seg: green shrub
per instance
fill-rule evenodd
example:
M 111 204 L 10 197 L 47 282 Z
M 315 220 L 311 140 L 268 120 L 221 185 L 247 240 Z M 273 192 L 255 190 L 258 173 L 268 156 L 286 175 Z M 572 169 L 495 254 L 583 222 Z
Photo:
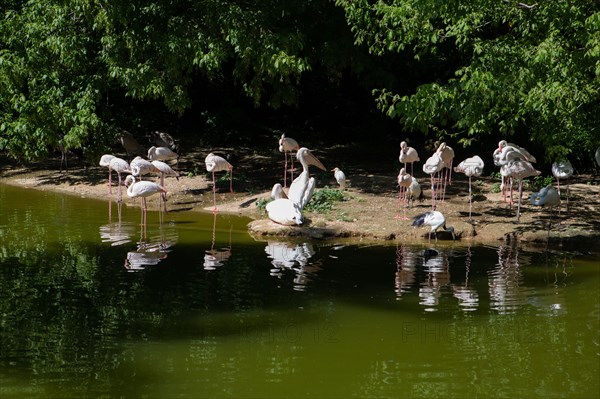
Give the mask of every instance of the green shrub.
M 351 198 L 342 190 L 326 187 L 316 191 L 313 196 L 309 202 L 305 207 L 306 210 L 318 213 L 326 213 L 333 209 L 335 202 L 347 201 Z

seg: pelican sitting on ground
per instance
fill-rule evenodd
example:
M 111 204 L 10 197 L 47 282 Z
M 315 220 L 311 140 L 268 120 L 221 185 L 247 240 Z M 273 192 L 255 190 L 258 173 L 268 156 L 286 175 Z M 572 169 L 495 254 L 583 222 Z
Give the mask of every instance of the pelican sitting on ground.
M 431 237 L 431 233 L 435 233 L 435 237 L 437 242 L 437 230 L 441 228 L 442 230 L 450 233 L 454 241 L 455 237 L 454 227 L 446 227 L 446 220 L 444 216 L 441 212 L 437 211 L 430 211 L 416 216 L 413 221 L 412 226 L 420 227 L 424 225 L 432 227 L 429 233 L 429 241 Z
M 279 142 L 279 151 L 284 153 L 284 187 L 287 187 L 287 163 L 288 151 L 290 154 L 292 177 L 291 175 L 293 181 L 294 177 L 293 176 L 294 172 L 293 157 L 292 153 L 298 151 L 300 147 L 297 141 L 292 138 L 288 137 L 287 138 L 284 133 L 280 137 Z
M 574 172 L 573 168 L 571 164 L 568 160 L 564 160 L 560 161 L 552 163 L 552 174 L 556 177 L 557 181 L 558 189 L 558 194 L 560 198 L 560 179 L 567 179 L 572 176 L 573 172 Z M 569 195 L 569 187 L 567 183 L 567 200 L 566 207 L 568 211 Z
M 342 190 L 345 189 L 346 177 L 343 171 L 337 167 L 332 170 L 334 173 L 334 177 L 336 181 Z
M 309 166 L 312 165 L 317 167 L 325 171 L 327 170 L 323 164 L 315 157 L 309 149 L 302 147 L 297 152 L 296 157 L 300 162 L 303 168 L 303 172 L 295 179 L 290 186 L 288 193 L 288 198 L 298 206 L 301 211 L 308 202 L 309 202 L 314 192 L 316 183 L 314 177 L 309 177 Z
M 467 158 L 467 159 L 463 161 L 456 167 L 454 169 L 455 172 L 463 173 L 468 176 L 469 182 L 469 220 L 472 220 L 472 189 L 471 180 L 472 176 L 478 177 L 482 175 L 484 164 L 483 160 L 478 156 Z
M 125 184 L 127 187 L 127 193 L 130 198 L 135 198 L 140 197 L 142 200 L 142 225 L 146 225 L 146 215 L 147 211 L 146 198 L 154 194 L 159 193 L 167 193 L 167 190 L 163 187 L 153 182 L 146 181 L 142 181 L 136 182 L 134 175 L 128 175 L 125 180 Z
M 232 184 L 233 166 L 224 158 L 216 155 L 210 152 L 205 159 L 206 170 L 212 173 L 213 187 L 213 199 L 214 205 L 213 212 L 217 212 L 216 201 L 216 187 L 215 172 L 223 171 L 227 171 L 230 175 L 230 192 L 233 193 Z
M 284 225 L 300 225 L 304 222 L 300 208 L 287 197 L 280 183 L 276 183 L 273 187 L 271 193 L 271 197 L 273 200 L 266 205 L 266 210 L 269 218 L 275 222 Z
M 400 144 L 400 150 L 399 161 L 404 164 L 404 168 L 406 168 L 406 164 L 409 163 L 411 164 L 411 175 L 413 175 L 413 163 L 420 161 L 417 150 L 412 147 L 409 147 L 406 141 L 402 141 Z

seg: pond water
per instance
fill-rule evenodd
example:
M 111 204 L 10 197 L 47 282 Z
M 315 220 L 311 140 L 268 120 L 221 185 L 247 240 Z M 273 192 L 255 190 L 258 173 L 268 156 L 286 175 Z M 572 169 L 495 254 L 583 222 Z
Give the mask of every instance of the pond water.
M 599 397 L 600 387 L 600 267 L 598 248 L 564 251 L 554 248 L 528 249 L 509 245 L 468 247 L 463 243 L 426 243 L 422 245 L 359 245 L 341 241 L 256 241 L 247 234 L 248 219 L 211 213 L 170 212 L 159 225 L 159 213 L 149 211 L 147 228 L 140 227 L 140 208 L 123 205 L 120 214 L 116 204 L 0 185 L 0 398 L 84 398 L 312 397 L 507 398 Z

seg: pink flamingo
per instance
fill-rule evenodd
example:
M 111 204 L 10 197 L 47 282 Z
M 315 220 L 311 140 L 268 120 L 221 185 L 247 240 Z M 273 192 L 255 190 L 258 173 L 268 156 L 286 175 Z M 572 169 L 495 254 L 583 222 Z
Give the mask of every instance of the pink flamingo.
M 294 172 L 293 157 L 292 153 L 298 151 L 300 148 L 298 142 L 292 138 L 288 137 L 287 138 L 283 132 L 279 141 L 279 151 L 284 153 L 284 157 L 285 161 L 284 166 L 284 188 L 287 187 L 287 161 L 288 151 L 290 154 L 290 158 L 292 165 L 291 170 L 292 174 L 291 178 L 293 182 L 294 176 Z
M 406 164 L 409 163 L 411 164 L 411 175 L 413 175 L 413 162 L 421 161 L 415 148 L 409 147 L 406 141 L 402 141 L 400 144 L 400 150 L 399 161 L 404 164 L 404 168 L 406 168 Z
M 226 159 L 216 155 L 210 152 L 205 159 L 206 169 L 207 171 L 212 173 L 213 187 L 213 199 L 214 205 L 213 212 L 217 212 L 216 201 L 216 189 L 215 172 L 224 171 L 228 171 L 230 174 L 230 192 L 233 193 L 232 184 L 233 167 Z

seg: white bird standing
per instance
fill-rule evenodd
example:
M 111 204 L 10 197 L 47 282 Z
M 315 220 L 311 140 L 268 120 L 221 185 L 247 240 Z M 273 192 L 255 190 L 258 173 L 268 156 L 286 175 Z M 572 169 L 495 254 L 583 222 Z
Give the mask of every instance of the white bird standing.
M 102 155 L 100 160 L 99 163 L 100 166 L 107 167 L 109 171 L 109 195 L 112 195 L 112 171 L 110 167 L 110 160 L 114 158 L 115 158 L 115 156 L 110 154 L 106 154 Z
M 552 218 L 552 210 L 560 205 L 560 194 L 553 186 L 549 185 L 536 193 L 532 193 L 530 197 L 530 201 L 532 205 L 546 207 L 550 208 Z
M 442 171 L 443 177 L 442 176 L 443 184 L 442 194 L 441 197 L 443 203 L 445 198 L 445 193 L 447 184 L 451 184 L 451 180 L 453 160 L 455 155 L 454 150 L 443 141 L 438 148 L 437 152 L 440 156 L 444 164 Z M 446 167 L 449 172 L 446 172 Z
M 560 198 L 560 179 L 567 179 L 573 175 L 574 170 L 570 162 L 567 159 L 555 162 L 554 162 L 551 169 L 553 174 L 557 180 L 558 190 L 558 194 Z M 569 197 L 569 187 L 567 182 L 567 196 L 566 207 L 568 211 Z
M 124 160 L 120 158 L 114 157 L 109 161 L 109 169 L 117 172 L 118 176 L 118 191 L 119 189 L 118 198 L 118 203 L 122 203 L 122 194 L 121 190 L 122 180 L 121 173 L 132 173 L 132 170 L 129 164 Z
M 414 206 L 414 200 L 419 198 L 420 200 L 422 197 L 422 190 L 420 185 L 417 180 L 414 176 L 411 177 L 412 181 L 408 189 L 408 197 L 412 202 L 412 206 Z
M 536 163 L 536 158 L 532 155 L 524 148 L 512 143 L 509 143 L 505 140 L 501 140 L 498 144 L 498 149 L 499 147 L 500 151 L 504 150 L 504 148 L 508 147 L 512 147 L 512 150 L 519 152 L 522 156 L 523 159 L 527 161 L 532 163 Z
M 147 209 L 146 198 L 154 194 L 159 193 L 167 193 L 167 190 L 163 187 L 153 182 L 146 181 L 142 181 L 136 182 L 134 175 L 128 175 L 125 180 L 125 184 L 127 187 L 127 193 L 130 198 L 135 198 L 140 197 L 142 201 L 142 225 L 146 225 L 146 217 Z
M 399 186 L 398 209 L 402 201 L 403 207 L 403 213 L 402 220 L 407 220 L 406 213 L 406 209 L 408 197 L 408 189 L 412 182 L 412 176 L 406 172 L 406 168 L 401 168 L 397 180 Z M 397 214 L 395 218 L 400 220 L 399 212 L 399 208 Z
M 334 173 L 334 177 L 336 181 L 342 190 L 345 189 L 346 178 L 345 174 L 342 170 L 337 167 L 332 170 Z
M 327 170 L 323 164 L 315 157 L 309 149 L 302 147 L 297 152 L 296 156 L 303 168 L 303 172 L 291 183 L 288 193 L 288 198 L 297 205 L 301 211 L 311 198 L 314 191 L 316 182 L 314 178 L 309 176 L 309 166 L 312 165 L 317 167 L 325 171 Z
M 541 174 L 541 172 L 535 169 L 531 163 L 524 160 L 518 159 L 513 161 L 509 161 L 506 165 L 503 165 L 501 169 L 501 174 L 503 168 L 506 175 L 518 180 L 519 184 L 518 204 L 517 213 L 517 221 L 521 220 L 520 219 L 520 210 L 522 199 L 522 183 L 523 179 L 529 177 L 533 176 L 537 176 Z
M 287 187 L 287 168 L 288 160 L 287 162 L 288 153 L 290 153 L 291 167 L 292 176 L 291 177 L 293 181 L 294 175 L 293 154 L 291 153 L 298 151 L 300 147 L 297 141 L 292 138 L 285 136 L 284 132 L 278 142 L 279 144 L 279 151 L 284 153 L 284 187 Z
M 484 166 L 483 160 L 478 156 L 473 156 L 463 161 L 456 167 L 454 169 L 455 172 L 463 173 L 468 176 L 469 184 L 469 220 L 472 220 L 472 189 L 471 180 L 472 176 L 478 177 L 482 174 Z
M 402 141 L 400 144 L 400 150 L 399 161 L 404 164 L 404 168 L 406 168 L 406 164 L 409 163 L 411 164 L 411 175 L 413 175 L 413 163 L 420 161 L 417 150 L 412 147 L 409 147 L 406 141 Z
M 160 185 L 166 188 L 164 181 L 164 177 L 172 176 L 179 180 L 179 173 L 171 168 L 169 165 L 161 161 L 155 160 L 150 163 L 157 169 L 160 176 Z M 166 201 L 167 201 L 166 194 L 162 193 L 161 196 L 162 202 L 163 200 L 164 211 L 167 212 Z
M 207 171 L 212 173 L 213 187 L 213 199 L 214 205 L 213 212 L 217 212 L 216 201 L 216 187 L 215 172 L 223 171 L 227 171 L 230 175 L 230 192 L 233 193 L 232 182 L 233 170 L 233 166 L 224 158 L 216 155 L 210 152 L 205 159 L 206 169 Z
M 429 241 L 431 237 L 431 233 L 435 233 L 436 242 L 437 240 L 437 230 L 441 229 L 451 234 L 453 241 L 456 237 L 455 236 L 454 227 L 446 227 L 446 220 L 444 216 L 441 212 L 437 211 L 429 211 L 422 214 L 416 216 L 413 220 L 412 226 L 420 227 L 424 225 L 432 227 L 429 233 Z
M 423 170 L 425 173 L 430 175 L 431 183 L 431 187 L 432 195 L 431 193 L 432 203 L 432 210 L 436 209 L 435 208 L 435 203 L 436 195 L 435 191 L 439 188 L 434 185 L 434 174 L 438 173 L 444 166 L 444 162 L 439 154 L 437 152 L 427 159 L 427 160 L 423 165 Z
M 176 164 L 178 165 L 178 161 L 179 155 L 167 147 L 161 147 L 151 146 L 148 151 L 148 159 L 151 161 L 157 160 L 161 161 L 176 160 Z
M 145 159 L 140 156 L 138 156 L 131 161 L 130 166 L 132 171 L 132 175 L 137 178 L 138 176 L 142 180 L 143 175 L 152 174 L 158 174 L 159 172 L 157 168 L 149 161 Z

